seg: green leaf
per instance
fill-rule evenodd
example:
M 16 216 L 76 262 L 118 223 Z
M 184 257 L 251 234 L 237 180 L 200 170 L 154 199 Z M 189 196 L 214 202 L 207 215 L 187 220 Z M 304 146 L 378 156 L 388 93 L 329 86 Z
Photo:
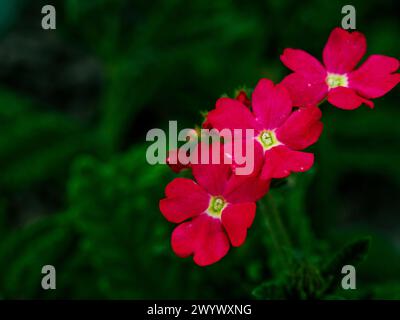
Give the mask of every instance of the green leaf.
M 369 237 L 365 237 L 354 241 L 344 246 L 338 253 L 334 255 L 332 259 L 323 267 L 322 272 L 323 276 L 327 279 L 329 284 L 326 289 L 326 292 L 330 292 L 337 287 L 342 275 L 341 271 L 344 265 L 351 265 L 355 266 L 362 262 L 366 257 L 368 253 L 370 246 L 371 239 Z
M 340 271 L 344 265 L 356 265 L 363 261 L 366 257 L 368 253 L 369 248 L 371 239 L 369 237 L 365 237 L 354 241 L 344 246 L 342 250 L 337 253 L 333 258 L 325 267 L 323 273 L 328 274 L 334 273 L 339 270 Z
M 259 299 L 294 299 L 299 300 L 320 298 L 322 290 L 325 284 L 318 268 L 312 264 L 308 263 L 305 261 L 299 260 L 296 264 L 296 268 L 293 269 L 294 271 L 290 273 L 283 274 L 272 280 L 266 281 L 259 286 L 252 292 L 255 297 Z

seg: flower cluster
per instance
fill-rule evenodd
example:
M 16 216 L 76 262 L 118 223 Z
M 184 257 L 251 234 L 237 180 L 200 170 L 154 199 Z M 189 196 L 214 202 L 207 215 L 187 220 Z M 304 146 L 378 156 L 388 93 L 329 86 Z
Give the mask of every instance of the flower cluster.
M 194 262 L 202 267 L 218 261 L 226 255 L 231 245 L 235 247 L 242 245 L 256 214 L 256 201 L 263 197 L 268 191 L 271 179 L 286 178 L 293 172 L 302 172 L 310 169 L 314 162 L 314 154 L 302 151 L 318 141 L 322 131 L 321 112 L 318 106 L 326 99 L 336 107 L 349 110 L 357 108 L 362 104 L 373 107 L 372 99 L 381 97 L 398 84 L 400 80 L 400 74 L 396 73 L 400 62 L 394 58 L 381 55 L 371 55 L 359 68 L 355 69 L 366 50 L 366 41 L 364 35 L 358 32 L 349 32 L 336 27 L 331 33 L 323 51 L 323 64 L 303 50 L 286 48 L 281 56 L 282 63 L 294 72 L 275 85 L 271 80 L 261 79 L 253 91 L 250 99 L 244 91 L 239 92 L 235 99 L 224 97 L 217 100 L 215 108 L 207 114 L 203 127 L 212 128 L 219 130 L 254 129 L 255 135 L 250 138 L 245 135 L 239 136 L 243 144 L 252 143 L 254 148 L 254 170 L 249 176 L 241 176 L 236 174 L 237 165 L 235 152 L 226 153 L 225 148 L 220 150 L 223 157 L 233 159 L 232 163 L 208 164 L 195 163 L 187 165 L 174 164 L 170 167 L 176 172 L 188 167 L 191 171 L 194 179 L 176 178 L 168 184 L 165 190 L 165 198 L 160 201 L 160 210 L 168 221 L 179 224 L 173 232 L 171 242 L 173 251 L 180 257 L 187 257 L 193 255 Z M 178 152 L 173 150 L 170 155 Z

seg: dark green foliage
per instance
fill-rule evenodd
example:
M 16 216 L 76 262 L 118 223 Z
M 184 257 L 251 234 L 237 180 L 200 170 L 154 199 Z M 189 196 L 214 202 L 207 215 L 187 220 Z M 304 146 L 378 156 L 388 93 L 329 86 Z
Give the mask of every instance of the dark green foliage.
M 358 267 L 359 263 L 366 257 L 369 246 L 369 239 L 360 239 L 346 246 L 338 253 L 325 265 L 307 262 L 307 259 L 300 259 L 291 256 L 292 262 L 288 267 L 285 274 L 284 269 L 276 280 L 270 280 L 263 283 L 253 291 L 253 295 L 257 298 L 262 299 L 311 299 L 332 298 L 334 293 L 342 291 L 340 283 L 343 276 L 341 272 L 342 267 L 346 265 L 352 265 Z
M 49 264 L 54 265 L 61 273 L 63 269 L 62 261 L 65 259 L 72 245 L 73 233 L 70 225 L 65 219 L 65 214 L 60 215 L 38 221 L 28 226 L 22 231 L 9 233 L 6 237 L 2 238 L 0 249 L 0 269 L 2 275 L 1 290 L 3 298 L 17 298 L 42 297 L 45 293 L 41 288 L 40 284 L 42 277 L 41 270 L 44 265 Z
M 366 238 L 364 239 L 360 239 L 351 243 L 347 245 L 338 253 L 332 258 L 323 269 L 322 272 L 325 277 L 330 277 L 330 287 L 337 286 L 341 277 L 340 272 L 343 266 L 348 265 L 357 265 L 366 258 L 369 249 L 370 243 L 370 238 Z
M 14 189 L 24 185 L 29 185 L 52 176 L 62 175 L 66 176 L 65 167 L 77 153 L 88 150 L 93 149 L 95 144 L 92 133 L 87 132 L 83 126 L 71 117 L 67 117 L 55 112 L 39 112 L 40 108 L 28 100 L 4 91 L 0 91 L 0 119 L 2 134 L 0 138 L 0 161 L 3 173 L 0 178 L 0 185 L 7 189 Z M 41 141 L 46 141 L 46 144 L 37 144 Z
M 150 273 L 145 277 L 146 272 L 157 259 L 157 253 L 167 245 L 164 240 L 167 235 L 167 225 L 160 224 L 160 216 L 153 219 L 146 219 L 146 215 L 157 210 L 157 199 L 163 194 L 152 194 L 152 186 L 158 181 L 163 181 L 162 177 L 167 171 L 165 167 L 158 167 L 138 173 L 141 168 L 146 165 L 143 156 L 144 148 L 139 148 L 134 150 L 122 160 L 107 164 L 98 163 L 93 159 L 86 157 L 79 159 L 73 169 L 72 177 L 68 187 L 71 208 L 69 212 L 73 221 L 82 237 L 82 250 L 98 273 L 97 285 L 104 296 L 110 298 L 139 298 L 149 289 L 158 284 L 150 285 L 154 278 Z M 140 223 L 140 228 L 135 227 Z

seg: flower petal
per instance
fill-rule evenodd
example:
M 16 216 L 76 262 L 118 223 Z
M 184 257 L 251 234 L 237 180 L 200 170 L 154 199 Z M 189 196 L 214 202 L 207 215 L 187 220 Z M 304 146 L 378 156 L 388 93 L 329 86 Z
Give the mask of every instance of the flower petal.
M 190 167 L 190 164 L 182 164 L 179 160 L 179 156 L 178 158 L 179 153 L 179 149 L 173 149 L 168 152 L 168 156 L 166 160 L 166 162 L 173 172 L 178 173 L 184 169 L 186 169 Z
M 247 234 L 247 229 L 252 225 L 255 215 L 256 209 L 256 205 L 252 201 L 247 203 L 241 203 L 232 205 L 228 205 L 223 211 L 221 217 L 222 224 L 224 227 L 232 245 L 233 246 L 237 247 L 243 244 L 246 238 Z
M 382 55 L 371 55 L 357 70 L 349 74 L 349 86 L 355 90 L 364 97 L 369 98 L 374 98 L 381 97 L 397 85 L 400 81 L 400 74 L 392 74 L 397 71 L 399 67 L 399 61 L 394 58 Z
M 285 86 L 288 91 L 289 91 L 292 102 L 294 106 L 303 106 L 316 105 L 320 103 L 325 97 L 328 91 L 328 87 L 325 82 L 326 74 L 322 77 L 319 78 L 307 77 L 298 73 L 292 73 L 287 76 L 282 80 L 281 84 Z
M 331 33 L 325 46 L 323 52 L 323 60 L 328 72 L 341 74 L 351 72 L 366 52 L 366 40 L 364 35 L 359 32 L 349 32 L 340 28 L 335 28 Z
M 256 141 L 254 136 L 243 139 L 239 136 L 224 145 L 224 154 L 226 162 L 224 163 L 232 163 L 232 170 L 235 175 L 248 176 L 253 176 L 258 175 L 262 166 L 264 160 L 264 156 L 263 149 L 260 143 Z
M 222 195 L 226 184 L 229 178 L 232 173 L 232 169 L 230 165 L 221 163 L 222 164 L 192 164 L 192 171 L 193 175 L 198 183 L 210 194 L 215 196 Z
M 247 107 L 237 100 L 229 98 L 221 98 L 217 100 L 215 109 L 210 111 L 207 116 L 206 123 L 219 130 L 226 128 L 233 130 L 234 129 L 238 129 L 255 128 L 256 124 L 255 119 L 251 112 Z
M 273 81 L 266 79 L 261 79 L 255 88 L 252 95 L 252 105 L 253 111 L 256 116 L 256 120 L 262 125 L 263 129 L 274 129 L 280 126 L 286 119 L 289 115 L 292 109 L 292 103 L 287 89 L 281 85 L 274 86 Z
M 293 71 L 304 76 L 308 78 L 320 78 L 326 76 L 326 71 L 323 65 L 315 58 L 304 50 L 297 49 L 287 48 L 280 57 L 281 60 L 284 65 Z
M 184 178 L 176 178 L 167 185 L 165 190 L 166 198 L 160 200 L 159 206 L 162 213 L 167 220 L 174 223 L 179 223 L 203 212 L 208 208 L 210 196 L 204 189 L 192 180 Z
M 223 228 L 220 220 L 211 217 L 206 214 L 203 214 L 194 218 L 190 221 L 181 224 L 175 228 L 172 234 L 171 241 L 172 248 L 176 255 L 180 257 L 187 257 L 193 254 L 194 256 L 194 262 L 200 266 L 204 266 L 212 264 L 218 261 L 228 253 L 229 249 L 229 240 Z
M 235 98 L 235 99 L 239 101 L 244 105 L 247 107 L 249 107 L 251 106 L 251 102 L 247 95 L 247 94 L 244 90 L 240 90 L 237 94 Z
M 322 114 L 319 108 L 314 106 L 301 108 L 293 112 L 281 127 L 276 131 L 277 139 L 281 142 L 293 149 L 298 150 L 302 150 L 315 143 L 318 139 L 324 126 L 320 120 Z
M 254 202 L 258 200 L 262 197 L 268 192 L 270 184 L 270 180 L 260 179 L 260 176 L 239 176 L 235 175 L 230 178 L 227 184 L 225 191 L 223 195 L 226 200 L 230 203 L 250 202 Z
M 312 167 L 314 160 L 314 155 L 311 153 L 302 152 L 298 151 L 294 151 L 285 146 L 278 146 L 267 151 L 263 169 L 261 175 L 262 179 L 279 178 L 284 178 L 290 175 L 291 172 L 303 172 L 308 170 Z
M 357 95 L 355 91 L 352 89 L 344 87 L 338 87 L 331 90 L 328 94 L 328 101 L 333 105 L 339 108 L 347 110 L 352 110 L 357 108 L 363 103 L 372 108 L 374 106 L 372 102 Z

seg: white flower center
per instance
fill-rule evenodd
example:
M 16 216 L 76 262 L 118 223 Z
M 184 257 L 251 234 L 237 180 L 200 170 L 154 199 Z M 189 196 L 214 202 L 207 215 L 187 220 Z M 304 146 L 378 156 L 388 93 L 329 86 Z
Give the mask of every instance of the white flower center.
M 348 85 L 348 78 L 346 74 L 342 74 L 328 73 L 327 77 L 326 78 L 326 84 L 328 85 L 329 89 L 332 89 L 338 87 L 347 87 Z
M 218 196 L 214 197 L 215 196 L 211 197 L 209 205 L 207 212 L 207 214 L 215 218 L 220 218 L 223 210 L 227 204 L 227 203 L 223 198 L 223 197 Z
M 257 139 L 261 144 L 264 150 L 265 151 L 271 149 L 271 148 L 280 144 L 275 135 L 274 131 L 270 130 L 264 130 L 258 135 Z

